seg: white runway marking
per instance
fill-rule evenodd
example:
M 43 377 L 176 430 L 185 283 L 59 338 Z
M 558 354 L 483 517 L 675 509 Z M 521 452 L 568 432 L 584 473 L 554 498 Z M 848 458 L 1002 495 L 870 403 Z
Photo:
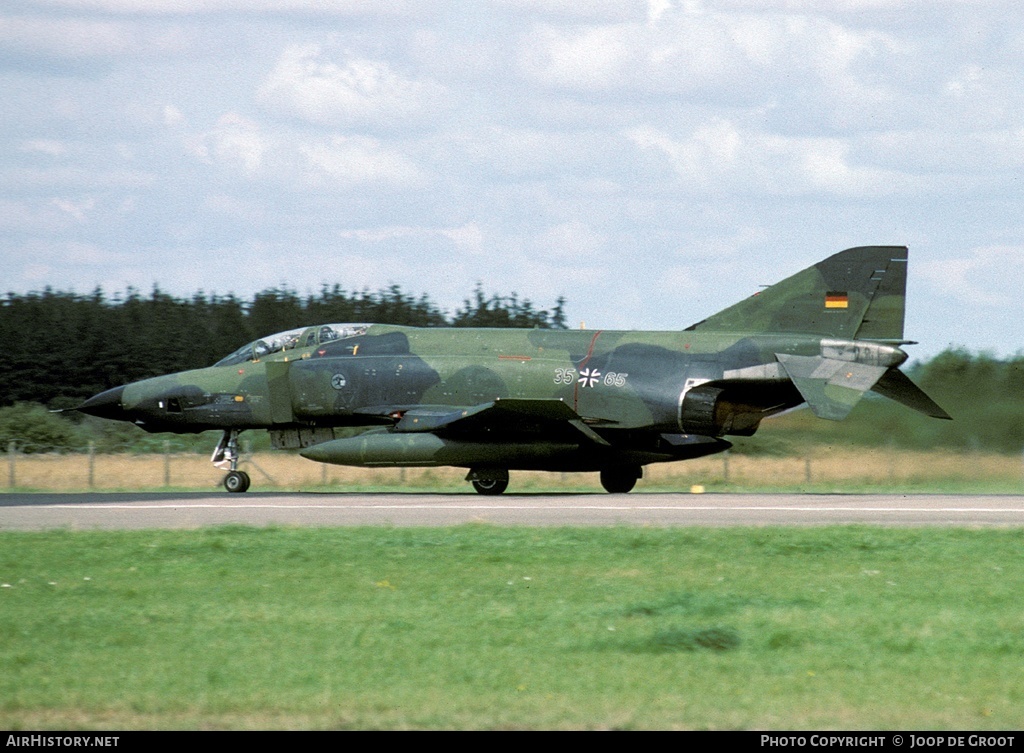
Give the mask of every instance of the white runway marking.
M 407 505 L 371 504 L 353 504 L 349 505 L 331 504 L 308 505 L 302 504 L 149 504 L 107 504 L 51 505 L 49 509 L 100 510 L 169 510 L 182 509 L 251 510 L 266 509 L 297 510 L 459 510 L 543 510 L 564 511 L 567 505 L 517 505 L 411 504 Z M 1024 507 L 902 507 L 753 505 L 743 506 L 617 505 L 571 505 L 572 510 L 613 511 L 751 511 L 842 512 L 916 512 L 925 513 L 948 512 L 986 512 L 999 513 L 1011 511 L 1024 512 Z
M 230 495 L 142 494 L 92 495 L 7 495 L 0 497 L 0 530 L 38 530 L 54 528 L 195 528 L 216 525 L 366 526 L 444 526 L 474 523 L 520 526 L 595 526 L 626 525 L 649 526 L 893 525 L 918 526 L 1024 526 L 1024 497 L 1009 495 L 806 495 L 708 494 L 697 498 L 691 494 L 645 494 L 617 495 L 599 503 L 602 494 L 507 495 L 503 498 L 484 499 L 464 494 L 259 494 L 242 500 Z

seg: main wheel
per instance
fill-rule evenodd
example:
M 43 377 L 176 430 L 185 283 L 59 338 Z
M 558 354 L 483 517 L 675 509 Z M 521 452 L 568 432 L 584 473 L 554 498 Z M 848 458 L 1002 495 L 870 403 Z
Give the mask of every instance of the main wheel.
M 484 495 L 499 495 L 505 492 L 508 486 L 509 482 L 508 478 L 491 478 L 475 480 L 471 482 L 477 493 Z
M 223 483 L 225 488 L 228 492 L 237 493 L 246 492 L 250 485 L 251 480 L 248 474 L 243 471 L 231 471 L 226 475 Z
M 509 482 L 509 475 L 507 470 L 499 468 L 488 468 L 490 469 L 476 470 L 471 471 L 467 478 L 472 484 L 477 493 L 484 495 L 500 495 L 507 489 Z
M 600 480 L 603 487 L 607 492 L 615 494 L 626 493 L 630 492 L 634 487 L 642 472 L 639 467 L 616 467 L 604 469 L 600 473 Z

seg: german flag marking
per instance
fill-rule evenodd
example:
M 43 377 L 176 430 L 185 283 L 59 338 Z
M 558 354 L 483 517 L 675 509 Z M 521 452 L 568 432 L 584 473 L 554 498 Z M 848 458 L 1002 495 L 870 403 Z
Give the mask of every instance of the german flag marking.
M 825 300 L 825 309 L 847 309 L 849 304 L 847 292 L 830 291 L 826 293 Z

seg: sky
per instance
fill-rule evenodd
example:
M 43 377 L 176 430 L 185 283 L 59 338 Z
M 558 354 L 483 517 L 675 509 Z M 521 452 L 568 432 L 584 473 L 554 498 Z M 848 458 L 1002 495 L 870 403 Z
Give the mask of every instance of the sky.
M 160 289 L 175 296 L 233 293 L 243 298 L 278 286 L 313 295 L 325 284 L 356 292 L 396 286 L 454 312 L 480 283 L 486 293 L 516 294 L 546 309 L 564 295 L 568 320 L 591 329 L 681 329 L 846 247 L 906 244 L 910 249 L 906 334 L 912 358 L 926 359 L 952 346 L 1006 358 L 1024 350 L 1024 5 L 1017 0 L 78 0 L 4 0 L 0 19 L 0 293 L 54 289 L 81 293 Z

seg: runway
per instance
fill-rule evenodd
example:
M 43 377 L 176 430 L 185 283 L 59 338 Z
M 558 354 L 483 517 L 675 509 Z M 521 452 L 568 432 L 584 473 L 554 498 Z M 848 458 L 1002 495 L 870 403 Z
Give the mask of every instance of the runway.
M 597 494 L 509 494 L 490 498 L 474 494 L 314 493 L 114 493 L 108 494 L 0 494 L 0 531 L 174 528 L 183 529 L 232 524 L 260 526 L 443 526 L 475 523 L 511 526 L 810 526 L 853 524 L 896 526 L 1024 526 L 1024 496 L 1004 495 L 719 494 L 639 493 L 621 495 Z

